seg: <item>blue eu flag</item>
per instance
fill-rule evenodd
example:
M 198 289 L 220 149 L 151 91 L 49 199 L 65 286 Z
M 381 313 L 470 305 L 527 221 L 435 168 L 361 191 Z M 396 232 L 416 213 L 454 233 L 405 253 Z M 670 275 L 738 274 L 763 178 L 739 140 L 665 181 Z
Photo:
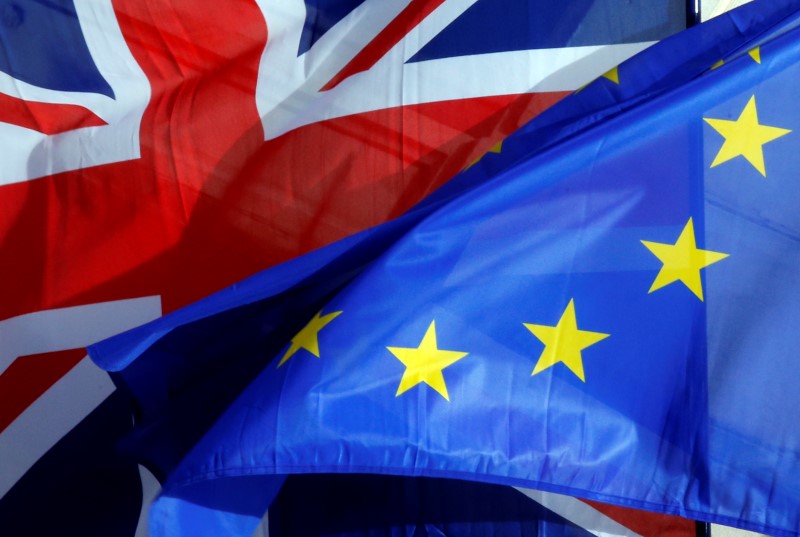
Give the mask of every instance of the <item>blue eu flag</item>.
M 150 419 L 139 436 L 140 451 L 170 476 L 154 509 L 156 530 L 165 531 L 170 515 L 207 512 L 253 514 L 268 503 L 283 475 L 299 473 L 378 473 L 455 478 L 531 487 L 786 535 L 800 534 L 800 430 L 793 410 L 800 407 L 800 311 L 799 248 L 800 106 L 794 89 L 800 77 L 800 41 L 795 2 L 758 3 L 666 41 L 590 85 L 531 124 L 403 218 L 257 276 L 185 310 L 91 350 L 97 362 L 122 372 Z M 232 372 L 265 365 L 245 388 L 214 408 L 208 388 Z M 198 426 L 198 415 L 208 406 L 216 421 L 209 429 Z

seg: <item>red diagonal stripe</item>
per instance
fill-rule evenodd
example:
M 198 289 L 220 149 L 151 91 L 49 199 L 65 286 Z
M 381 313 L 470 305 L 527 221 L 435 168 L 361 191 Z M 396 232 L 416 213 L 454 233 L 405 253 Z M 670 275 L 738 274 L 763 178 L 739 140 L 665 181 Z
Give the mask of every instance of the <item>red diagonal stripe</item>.
M 407 7 L 341 70 L 320 90 L 323 91 L 330 90 L 349 77 L 357 73 L 368 70 L 424 18 L 445 1 L 443 0 L 412 0 Z
M 684 518 L 657 513 L 641 511 L 587 500 L 582 500 L 607 516 L 625 526 L 644 537 L 694 537 L 696 533 L 695 522 Z
M 0 377 L 0 433 L 12 422 L 31 404 L 81 360 L 87 354 L 84 348 L 24 356 L 16 359 Z
M 81 106 L 75 105 L 44 103 L 27 101 L 0 93 L 0 122 L 8 123 L 35 130 L 50 135 L 82 127 L 106 125 L 106 122 L 89 110 Z

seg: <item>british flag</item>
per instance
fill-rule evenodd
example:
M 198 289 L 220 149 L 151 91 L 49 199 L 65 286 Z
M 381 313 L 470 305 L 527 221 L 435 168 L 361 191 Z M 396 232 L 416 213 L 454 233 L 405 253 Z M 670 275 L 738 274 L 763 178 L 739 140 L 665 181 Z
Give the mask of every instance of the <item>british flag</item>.
M 234 0 L 215 4 L 196 0 L 2 0 L 0 8 L 0 382 L 0 535 L 134 535 L 143 515 L 142 498 L 158 487 L 153 477 L 114 449 L 132 425 L 127 403 L 108 377 L 84 358 L 86 345 L 171 311 L 250 274 L 402 213 L 543 109 L 656 40 L 684 26 L 684 1 L 581 0 L 561 6 L 548 1 L 486 0 Z

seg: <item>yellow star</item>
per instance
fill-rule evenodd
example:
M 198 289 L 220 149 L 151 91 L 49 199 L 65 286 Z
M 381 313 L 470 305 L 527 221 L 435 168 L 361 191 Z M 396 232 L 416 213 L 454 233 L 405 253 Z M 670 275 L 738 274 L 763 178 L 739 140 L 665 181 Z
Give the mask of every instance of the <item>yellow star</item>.
M 540 356 L 532 372 L 532 376 L 560 362 L 564 363 L 581 381 L 585 382 L 581 351 L 586 348 L 608 337 L 609 334 L 582 330 L 578 330 L 573 298 L 571 299 L 555 327 L 524 323 L 525 327 L 545 345 L 545 349 Z
M 748 54 L 756 63 L 761 64 L 760 47 L 756 47 L 748 51 Z M 725 64 L 725 60 L 720 60 L 713 65 L 712 65 L 710 69 L 713 70 L 718 68 Z
M 601 75 L 598 78 L 594 79 L 587 83 L 574 90 L 574 94 L 580 93 L 581 91 L 600 78 L 605 78 L 618 85 L 619 85 L 619 78 L 618 67 L 616 66 Z
M 656 278 L 648 292 L 650 293 L 676 281 L 681 280 L 702 302 L 703 298 L 703 292 L 700 274 L 700 270 L 729 256 L 729 254 L 700 249 L 696 247 L 695 235 L 692 218 L 689 218 L 678 239 L 674 245 L 645 241 L 641 241 L 663 264 Z
M 502 152 L 502 148 L 503 140 L 500 140 L 486 152 L 467 165 L 465 170 L 470 168 L 476 164 L 484 158 L 487 154 L 491 153 L 498 154 Z
M 714 167 L 741 155 L 749 162 L 766 178 L 766 174 L 763 153 L 763 145 L 792 131 L 786 129 L 764 125 L 758 123 L 757 111 L 755 98 L 753 95 L 748 102 L 737 120 L 733 121 L 728 120 L 703 118 L 706 122 L 726 139 L 711 165 Z
M 318 338 L 318 334 L 325 326 L 343 312 L 341 311 L 332 312 L 323 316 L 320 310 L 298 334 L 291 339 L 291 344 L 280 361 L 277 367 L 281 366 L 293 356 L 301 348 L 306 350 L 318 358 L 320 357 Z
M 601 76 L 605 78 L 618 85 L 619 83 L 619 78 L 618 67 L 615 66 Z
M 427 330 L 421 342 L 417 348 L 409 348 L 387 347 L 390 352 L 407 367 L 406 368 L 395 396 L 398 396 L 423 381 L 449 401 L 449 397 L 442 370 L 469 354 L 465 352 L 442 350 L 438 349 L 435 328 L 435 321 L 432 321 Z

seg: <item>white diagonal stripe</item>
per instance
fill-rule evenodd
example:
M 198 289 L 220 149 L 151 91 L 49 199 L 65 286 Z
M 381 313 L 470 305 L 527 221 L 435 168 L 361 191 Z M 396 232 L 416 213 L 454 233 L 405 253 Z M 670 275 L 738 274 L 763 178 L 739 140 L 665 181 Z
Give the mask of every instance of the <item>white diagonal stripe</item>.
M 636 533 L 578 499 L 568 496 L 531 489 L 515 487 L 518 491 L 562 517 L 592 534 L 598 537 L 642 537 Z
M 86 357 L 22 412 L 0 435 L 0 498 L 5 495 L 44 454 L 109 396 L 115 389 L 108 375 Z M 42 311 L 0 321 L 0 374 L 18 357 L 29 355 L 84 347 L 90 344 L 161 316 L 160 296 L 139 298 Z

